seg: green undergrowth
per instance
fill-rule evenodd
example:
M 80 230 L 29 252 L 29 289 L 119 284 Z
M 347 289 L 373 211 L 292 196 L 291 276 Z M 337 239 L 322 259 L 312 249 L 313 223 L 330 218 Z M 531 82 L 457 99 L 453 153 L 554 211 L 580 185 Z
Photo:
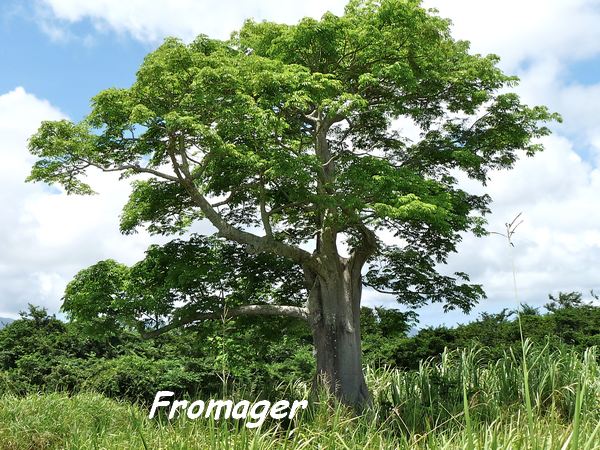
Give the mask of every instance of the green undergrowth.
M 509 352 L 493 363 L 481 364 L 478 349 L 446 352 L 439 359 L 423 361 L 418 370 L 406 371 L 383 368 L 365 370 L 373 395 L 373 407 L 358 417 L 348 409 L 327 399 L 312 402 L 308 410 L 290 422 L 266 422 L 259 430 L 247 429 L 242 421 L 204 419 L 190 420 L 183 416 L 168 422 L 164 417 L 150 421 L 147 407 L 107 398 L 99 394 L 82 392 L 71 396 L 65 393 L 48 393 L 23 396 L 3 395 L 0 404 L 0 449 L 11 449 L 289 449 L 393 449 L 397 448 L 466 449 L 600 449 L 600 372 L 597 348 L 590 348 L 584 353 L 552 351 L 545 347 L 534 347 L 525 342 L 530 403 L 525 402 L 525 388 L 522 355 Z M 287 386 L 289 400 L 308 396 L 309 387 L 301 382 Z

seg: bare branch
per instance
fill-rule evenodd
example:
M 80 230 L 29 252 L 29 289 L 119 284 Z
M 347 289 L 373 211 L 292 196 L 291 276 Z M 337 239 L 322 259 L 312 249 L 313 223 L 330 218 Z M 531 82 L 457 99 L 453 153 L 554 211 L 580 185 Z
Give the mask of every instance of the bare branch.
M 290 259 L 298 264 L 310 266 L 314 270 L 319 272 L 320 268 L 310 253 L 298 247 L 276 240 L 271 236 L 266 236 L 262 237 L 242 230 L 235 227 L 228 223 L 210 204 L 206 198 L 200 193 L 189 179 L 185 179 L 183 183 L 193 200 L 200 208 L 206 217 L 215 226 L 222 237 L 253 247 L 257 252 L 271 252 Z
M 150 174 L 163 179 L 174 182 L 180 181 L 176 177 L 157 170 L 146 167 L 139 166 L 138 164 L 125 164 L 113 167 L 106 167 L 83 158 L 79 158 L 90 166 L 96 167 L 104 172 L 122 172 L 127 170 L 131 170 L 136 173 L 145 173 Z
M 260 206 L 260 212 L 261 218 L 265 232 L 267 236 L 272 237 L 273 233 L 270 221 L 269 213 L 267 212 L 266 205 L 266 196 L 265 191 L 264 182 L 261 175 L 260 187 L 259 185 L 260 193 L 260 200 L 259 198 Z
M 353 271 L 358 275 L 359 275 L 362 268 L 371 255 L 372 255 L 378 250 L 378 243 L 376 234 L 363 223 L 359 221 L 356 227 L 363 237 L 362 241 L 353 251 L 350 259 L 350 263 Z
M 153 175 L 160 178 L 175 182 L 178 181 L 177 178 L 171 175 L 152 169 L 146 167 L 142 167 L 137 165 L 127 165 L 123 166 L 120 166 L 117 170 L 121 171 L 126 170 L 132 170 L 137 173 L 145 173 Z
M 258 181 L 255 181 L 247 183 L 243 183 L 235 187 L 230 189 L 229 193 L 225 199 L 216 202 L 211 204 L 212 207 L 218 207 L 223 206 L 230 202 L 235 195 L 243 191 L 258 185 Z
M 212 207 L 215 208 L 226 205 L 227 204 L 231 201 L 232 197 L 235 194 L 232 192 L 230 192 L 228 196 L 225 199 L 211 204 Z
M 269 212 L 269 215 L 271 215 L 283 212 L 285 209 L 293 207 L 308 207 L 308 210 L 313 209 L 315 208 L 308 204 L 304 201 L 298 201 L 296 202 L 292 202 L 280 205 L 280 206 L 272 208 Z
M 315 124 L 318 122 L 319 118 L 319 113 L 318 109 L 314 109 L 310 114 L 305 114 L 304 117 L 306 119 L 312 123 Z

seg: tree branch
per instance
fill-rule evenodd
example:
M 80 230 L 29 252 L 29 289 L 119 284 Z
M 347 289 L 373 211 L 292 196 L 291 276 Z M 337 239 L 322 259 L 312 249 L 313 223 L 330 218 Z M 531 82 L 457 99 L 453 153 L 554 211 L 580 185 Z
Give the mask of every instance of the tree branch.
M 260 193 L 260 197 L 259 201 L 260 205 L 260 212 L 261 218 L 265 232 L 268 237 L 273 237 L 273 231 L 271 226 L 269 214 L 266 208 L 266 196 L 264 182 L 261 175 L 260 186 L 259 184 Z
M 174 150 L 171 145 L 168 148 L 169 155 L 175 172 L 177 176 L 176 181 L 180 183 L 188 193 L 193 201 L 201 210 L 204 215 L 217 229 L 220 236 L 251 247 L 257 252 L 269 252 L 290 259 L 298 264 L 307 266 L 316 272 L 321 272 L 322 268 L 308 251 L 304 250 L 299 247 L 276 240 L 273 236 L 259 236 L 235 227 L 227 222 L 196 186 L 190 173 L 185 166 L 179 163 L 174 153 Z
M 378 250 L 378 241 L 375 233 L 359 220 L 359 221 L 356 227 L 363 237 L 362 242 L 354 249 L 350 258 L 350 264 L 355 275 L 360 275 L 362 268 L 371 255 L 372 255 Z
M 127 170 L 131 170 L 136 173 L 145 173 L 174 182 L 178 182 L 180 180 L 176 177 L 147 167 L 143 167 L 136 164 L 125 164 L 113 167 L 106 167 L 102 165 L 95 163 L 84 158 L 79 157 L 80 161 L 81 160 L 90 166 L 97 168 L 105 172 L 122 172 Z
M 304 320 L 308 320 L 308 310 L 303 307 L 267 304 L 258 304 L 254 305 L 247 305 L 216 312 L 198 312 L 189 316 L 176 320 L 162 327 L 147 332 L 142 326 L 139 330 L 143 338 L 147 339 L 156 337 L 174 329 L 199 321 L 214 319 L 232 318 L 242 316 L 281 316 L 298 318 Z

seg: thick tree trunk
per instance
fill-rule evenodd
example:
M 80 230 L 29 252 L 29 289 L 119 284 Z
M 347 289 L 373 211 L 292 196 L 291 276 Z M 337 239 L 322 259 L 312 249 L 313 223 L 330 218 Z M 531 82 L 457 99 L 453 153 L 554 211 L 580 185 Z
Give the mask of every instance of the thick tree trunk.
M 312 329 L 317 368 L 317 383 L 324 384 L 328 391 L 345 403 L 361 409 L 370 403 L 370 395 L 363 375 L 360 327 L 360 304 L 362 283 L 359 274 L 353 274 L 346 264 L 342 264 L 329 272 L 327 277 L 318 276 L 314 280 L 309 303 L 309 319 Z

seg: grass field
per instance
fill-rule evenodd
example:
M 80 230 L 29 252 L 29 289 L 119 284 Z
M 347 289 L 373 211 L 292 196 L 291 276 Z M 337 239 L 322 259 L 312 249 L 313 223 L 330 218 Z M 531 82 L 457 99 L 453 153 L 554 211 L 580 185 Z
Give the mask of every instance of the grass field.
M 268 422 L 259 430 L 252 430 L 235 421 L 190 420 L 184 417 L 172 421 L 147 419 L 148 407 L 123 403 L 92 393 L 81 393 L 71 396 L 61 393 L 47 393 L 25 397 L 3 396 L 0 403 L 0 448 L 5 449 L 272 449 L 351 449 L 356 448 L 379 449 L 409 448 L 448 449 L 600 449 L 600 369 L 597 349 L 592 348 L 582 355 L 567 351 L 551 351 L 544 347 L 534 347 L 526 342 L 524 350 L 526 365 L 522 364 L 522 355 L 509 352 L 492 364 L 481 364 L 479 350 L 445 353 L 440 360 L 423 362 L 418 371 L 405 372 L 393 369 L 367 369 L 367 376 L 374 398 L 373 408 L 358 418 L 345 408 L 327 401 L 316 402 L 292 423 Z M 288 400 L 307 396 L 308 388 L 304 383 L 286 387 Z

